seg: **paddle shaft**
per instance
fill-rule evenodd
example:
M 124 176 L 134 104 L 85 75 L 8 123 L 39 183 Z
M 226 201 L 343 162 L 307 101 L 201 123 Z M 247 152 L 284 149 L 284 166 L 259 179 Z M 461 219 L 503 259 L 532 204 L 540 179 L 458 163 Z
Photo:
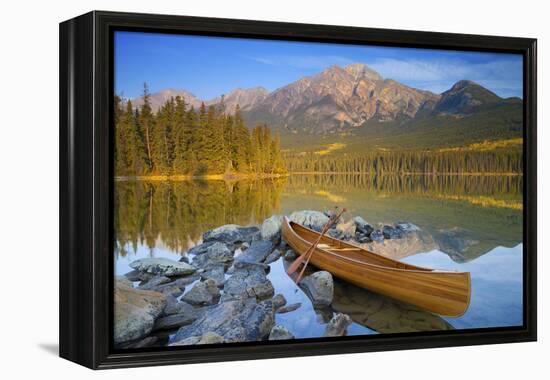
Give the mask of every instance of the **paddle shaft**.
M 296 283 L 298 284 L 299 283 L 312 256 L 314 252 L 316 247 L 321 239 L 329 228 L 326 228 L 320 235 L 316 241 L 310 248 L 306 254 L 304 256 L 307 254 L 304 265 L 297 278 L 296 279 Z M 331 224 L 331 225 L 335 223 L 346 210 L 345 208 L 340 211 L 340 212 L 334 219 Z
M 287 274 L 291 275 L 292 274 L 297 270 L 300 265 L 304 260 L 306 256 L 310 251 L 316 244 L 316 243 L 313 243 L 304 254 L 299 256 L 289 267 L 287 271 Z M 322 235 L 327 231 L 336 219 L 333 220 L 331 216 L 323 228 L 321 234 L 318 238 L 317 243 L 319 242 L 321 238 Z

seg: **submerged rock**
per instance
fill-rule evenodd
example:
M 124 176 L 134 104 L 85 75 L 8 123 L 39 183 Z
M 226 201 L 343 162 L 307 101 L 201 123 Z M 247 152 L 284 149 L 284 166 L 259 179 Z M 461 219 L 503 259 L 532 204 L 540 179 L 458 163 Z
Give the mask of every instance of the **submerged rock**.
M 277 314 L 282 314 L 294 311 L 301 307 L 302 304 L 300 303 L 294 303 L 284 306 L 281 307 L 275 310 Z
M 243 300 L 237 300 L 224 302 L 219 304 L 200 317 L 191 324 L 180 328 L 174 337 L 173 346 L 190 337 L 201 337 L 208 332 L 212 332 L 222 337 L 224 342 L 234 342 L 257 341 L 265 339 L 269 334 L 274 324 L 274 316 L 272 302 L 269 300 L 258 302 L 253 298 Z
M 348 315 L 341 313 L 336 313 L 331 319 L 328 323 L 325 330 L 325 336 L 330 337 L 340 336 L 344 336 L 347 334 L 347 330 L 348 326 L 352 324 L 352 319 Z
M 328 306 L 332 303 L 334 288 L 332 275 L 326 271 L 318 271 L 304 278 L 299 284 L 301 288 L 305 290 L 306 293 L 312 301 L 315 306 Z
M 214 241 L 212 240 L 226 243 L 249 242 L 253 241 L 258 239 L 260 235 L 260 231 L 258 227 L 250 226 L 252 227 L 243 227 L 238 225 L 231 224 L 225 225 L 212 230 L 208 231 L 203 234 L 203 241 L 205 242 Z
M 310 210 L 303 210 L 294 212 L 289 216 L 289 220 L 315 230 L 317 231 L 321 231 L 329 219 L 326 215 L 321 212 Z
M 293 339 L 295 338 L 293 334 L 285 327 L 280 325 L 277 325 L 272 328 L 268 339 L 271 340 L 288 340 Z
M 212 305 L 218 302 L 220 296 L 220 292 L 215 282 L 210 279 L 205 280 L 207 281 L 196 283 L 190 291 L 183 296 L 182 300 L 192 305 Z
M 114 298 L 114 342 L 117 344 L 140 339 L 148 335 L 152 330 L 156 319 L 162 312 L 166 304 L 166 298 L 163 294 L 151 291 L 135 289 L 121 281 L 117 281 L 115 285 Z
M 269 218 L 264 220 L 261 227 L 261 238 L 264 240 L 270 240 L 276 243 L 280 242 L 281 236 L 281 216 L 277 215 L 274 215 Z
M 173 276 L 178 276 L 190 274 L 196 271 L 195 267 L 184 262 L 179 262 L 164 258 L 143 258 L 130 263 L 130 267 L 139 271 L 151 274 L 170 277 Z

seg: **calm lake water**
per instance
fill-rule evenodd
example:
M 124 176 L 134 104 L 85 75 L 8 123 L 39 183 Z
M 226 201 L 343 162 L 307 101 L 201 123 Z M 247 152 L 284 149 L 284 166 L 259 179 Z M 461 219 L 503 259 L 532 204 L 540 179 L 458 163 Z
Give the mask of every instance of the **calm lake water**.
M 289 263 L 282 259 L 272 263 L 269 277 L 277 293 L 282 293 L 290 304 L 299 302 L 303 305 L 295 311 L 276 315 L 277 322 L 287 327 L 299 338 L 318 337 L 323 335 L 326 324 L 336 310 L 350 315 L 355 323 L 348 329 L 348 335 L 490 327 L 516 326 L 522 324 L 522 176 L 431 176 L 377 177 L 362 175 L 294 175 L 287 178 L 249 181 L 116 182 L 115 199 L 115 225 L 117 240 L 114 254 L 116 276 L 130 272 L 129 263 L 142 257 L 165 257 L 177 260 L 199 241 L 203 232 L 224 224 L 257 225 L 273 214 L 285 214 L 304 209 L 325 210 L 337 205 L 346 207 L 352 216 L 360 215 L 372 224 L 389 224 L 403 220 L 419 225 L 426 237 L 422 243 L 396 249 L 386 254 L 408 263 L 440 269 L 470 271 L 472 280 L 471 304 L 467 312 L 460 318 L 440 317 L 335 279 L 335 295 L 332 308 L 316 311 L 307 297 L 284 272 Z

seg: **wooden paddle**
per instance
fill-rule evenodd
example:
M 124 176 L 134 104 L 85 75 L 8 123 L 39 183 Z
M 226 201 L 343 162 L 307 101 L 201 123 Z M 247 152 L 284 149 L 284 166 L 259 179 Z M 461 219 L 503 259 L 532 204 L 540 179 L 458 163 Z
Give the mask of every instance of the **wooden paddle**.
M 307 257 L 301 271 L 296 279 L 295 283 L 298 284 L 301 280 L 301 279 L 310 260 L 314 252 L 316 247 L 321 239 L 328 230 L 340 217 L 346 210 L 344 207 L 334 219 L 329 227 L 322 233 L 321 233 L 319 237 L 309 250 Z
M 315 244 L 312 244 L 303 255 L 299 255 L 299 257 L 291 264 L 287 270 L 287 274 L 291 275 L 292 274 L 298 269 L 300 265 L 305 259 L 305 258 L 311 249 L 314 245 Z M 323 234 L 329 229 L 332 222 L 332 218 L 333 218 L 335 214 L 332 214 L 327 222 L 323 227 L 321 234 Z M 318 242 L 320 239 L 319 237 Z
M 324 235 L 340 217 L 346 210 L 345 207 L 337 216 L 335 212 L 328 220 L 316 241 L 312 244 L 304 254 L 299 256 L 290 266 L 287 271 L 289 275 L 293 274 L 297 270 L 301 264 L 305 261 L 305 265 L 297 279 L 296 283 L 298 283 L 302 276 L 316 247 Z

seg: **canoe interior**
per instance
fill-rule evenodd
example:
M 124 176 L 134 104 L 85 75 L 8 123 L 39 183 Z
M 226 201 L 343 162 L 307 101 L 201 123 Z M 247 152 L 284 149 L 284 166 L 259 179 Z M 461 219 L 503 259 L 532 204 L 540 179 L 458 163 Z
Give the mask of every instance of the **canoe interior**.
M 380 255 L 349 243 L 324 235 L 319 242 L 318 248 L 334 254 L 343 256 L 350 260 L 354 260 L 363 263 L 391 268 L 407 270 L 433 271 L 433 269 L 425 268 L 404 263 Z M 319 233 L 294 222 L 290 221 L 289 223 L 293 231 L 303 239 L 311 244 L 319 237 Z

